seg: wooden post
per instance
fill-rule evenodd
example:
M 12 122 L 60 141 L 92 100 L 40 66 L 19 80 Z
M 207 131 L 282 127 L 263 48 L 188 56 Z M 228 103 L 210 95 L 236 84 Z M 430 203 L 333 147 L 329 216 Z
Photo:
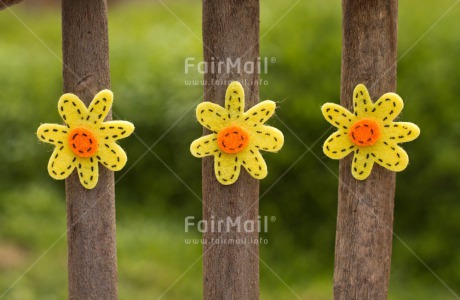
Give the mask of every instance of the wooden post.
M 348 156 L 340 162 L 340 174 L 334 281 L 334 299 L 367 299 L 378 300 L 387 298 L 391 258 L 395 178 L 395 173 L 376 165 L 367 180 L 359 181 L 353 178 L 351 172 L 352 157 Z M 397 0 L 343 0 L 343 22 L 341 104 L 351 110 L 353 89 L 358 83 L 363 83 L 368 87 L 371 97 L 374 101 L 387 92 L 394 92 L 396 87 L 397 31 Z
M 116 241 L 114 180 L 113 172 L 100 165 L 98 186 L 91 190 L 86 189 L 80 184 L 76 171 L 66 180 L 68 242 L 68 257 L 69 299 L 117 299 L 117 264 Z M 63 65 L 64 92 L 71 92 L 77 94 L 87 106 L 98 91 L 110 87 L 108 44 L 107 8 L 105 0 L 62 0 L 62 11 Z M 107 118 L 111 119 L 111 112 Z
M 10 6 L 17 4 L 23 1 L 24 0 L 0 0 L 0 10 L 3 10 Z
M 259 100 L 258 87 L 259 74 L 257 72 L 245 73 L 242 67 L 246 61 L 256 62 L 259 55 L 259 0 L 230 0 L 226 1 L 208 0 L 203 0 L 203 28 L 204 60 L 210 64 L 212 60 L 221 61 L 241 59 L 241 70 L 219 74 L 209 71 L 205 74 L 204 78 L 207 83 L 204 87 L 204 100 L 216 102 L 223 107 L 225 92 L 229 81 L 237 80 L 241 82 L 245 91 L 246 109 L 256 104 Z M 259 249 L 257 244 L 233 245 L 214 244 L 213 242 L 221 237 L 226 240 L 247 239 L 258 239 L 258 232 L 248 233 L 232 231 L 228 233 L 204 232 L 203 237 L 207 242 L 203 247 L 203 299 L 259 299 Z M 258 220 L 258 208 L 259 186 L 258 181 L 254 179 L 242 168 L 240 176 L 235 184 L 228 186 L 221 185 L 215 178 L 213 165 L 214 161 L 212 157 L 203 158 L 202 172 L 203 190 L 203 220 L 225 220 L 230 216 L 234 221 L 236 217 L 241 217 L 242 222 L 246 220 Z M 204 130 L 205 135 L 210 131 Z

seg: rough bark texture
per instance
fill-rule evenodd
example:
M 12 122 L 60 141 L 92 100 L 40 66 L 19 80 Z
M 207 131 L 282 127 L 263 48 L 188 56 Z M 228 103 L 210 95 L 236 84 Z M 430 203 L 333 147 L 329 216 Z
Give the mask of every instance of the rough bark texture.
M 24 0 L 0 0 L 0 10 L 3 10 L 10 6 L 17 4 L 23 1 Z
M 259 272 L 258 245 L 216 245 L 211 242 L 221 237 L 225 240 L 235 239 L 258 239 L 258 232 L 248 233 L 232 231 L 228 233 L 207 232 L 202 235 L 207 242 L 203 247 L 203 293 L 204 299 L 259 299 Z M 242 65 L 247 61 L 256 61 L 259 55 L 259 0 L 231 0 L 225 1 L 203 0 L 203 28 L 204 60 L 211 63 L 212 57 L 216 61 L 241 58 Z M 247 220 L 258 220 L 258 208 L 259 186 L 258 181 L 254 179 L 242 168 L 240 176 L 237 182 L 229 186 L 222 185 L 215 179 L 213 164 L 215 160 L 211 157 L 203 159 L 203 220 L 210 220 L 212 216 L 216 220 L 240 217 L 242 221 Z M 218 74 L 209 72 L 204 76 L 207 83 L 204 88 L 204 100 L 214 102 L 223 106 L 226 86 L 230 81 L 237 80 L 241 82 L 245 91 L 246 109 L 258 103 L 259 94 L 258 85 L 259 73 L 246 74 L 242 68 L 239 72 L 222 73 Z M 215 80 L 220 80 L 221 84 L 216 84 Z M 206 129 L 203 134 L 210 134 Z
M 115 208 L 114 177 L 113 173 L 99 164 L 100 172 L 98 185 L 93 190 L 87 190 L 81 185 L 75 171 L 66 181 L 67 207 L 69 299 L 117 299 L 117 274 Z M 71 92 L 77 94 L 87 106 L 97 92 L 105 88 L 110 88 L 107 11 L 106 1 L 100 0 L 62 0 L 62 28 L 64 69 L 63 67 L 64 92 Z
M 334 299 L 367 299 L 378 300 L 387 298 L 391 258 L 393 218 L 395 179 L 395 174 L 375 164 L 371 175 L 364 181 L 355 180 L 351 174 L 352 156 L 348 157 L 340 162 L 340 175 L 334 282 Z M 352 106 L 352 93 L 355 86 L 363 82 L 368 88 L 373 101 L 377 100 L 383 93 L 396 91 L 397 27 L 397 0 L 343 0 L 343 38 L 341 94 L 341 104 L 351 110 Z

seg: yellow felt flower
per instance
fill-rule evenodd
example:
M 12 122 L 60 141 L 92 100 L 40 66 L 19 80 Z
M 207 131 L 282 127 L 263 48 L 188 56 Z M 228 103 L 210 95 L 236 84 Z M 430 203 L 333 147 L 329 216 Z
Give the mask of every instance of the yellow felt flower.
M 364 180 L 370 175 L 374 162 L 392 171 L 403 171 L 407 166 L 409 161 L 407 153 L 397 144 L 411 141 L 417 138 L 420 133 L 419 127 L 413 123 L 403 122 L 393 122 L 403 109 L 403 101 L 396 93 L 387 93 L 380 97 L 374 104 L 371 100 L 368 91 L 364 85 L 360 84 L 353 91 L 353 100 L 354 114 L 339 105 L 331 103 L 327 103 L 322 106 L 322 112 L 327 121 L 339 129 L 327 139 L 323 146 L 324 154 L 333 159 L 341 159 L 354 151 L 354 157 L 352 163 L 352 175 L 359 180 Z
M 196 112 L 198 121 L 205 127 L 213 132 L 194 141 L 190 148 L 192 154 L 196 157 L 214 156 L 214 166 L 216 176 L 219 182 L 225 185 L 230 185 L 238 179 L 241 166 L 245 168 L 251 176 L 257 179 L 264 179 L 267 174 L 267 166 L 259 150 L 277 152 L 283 146 L 284 138 L 282 132 L 275 128 L 263 124 L 274 114 L 276 107 L 275 102 L 267 100 L 255 105 L 244 113 L 245 105 L 244 91 L 241 83 L 234 81 L 227 87 L 225 98 L 225 108 L 210 102 L 204 102 L 198 105 Z
M 66 125 L 50 124 L 43 124 L 38 128 L 37 135 L 41 141 L 52 144 L 56 146 L 48 164 L 48 171 L 51 177 L 58 180 L 67 178 L 76 167 L 82 185 L 88 189 L 94 188 L 98 181 L 98 161 L 112 171 L 117 171 L 123 168 L 127 161 L 127 157 L 124 151 L 115 141 L 129 136 L 134 130 L 133 124 L 126 121 L 104 121 L 111 108 L 113 100 L 113 93 L 108 90 L 101 90 L 94 98 L 87 109 L 84 104 L 75 94 L 64 94 L 58 101 L 58 111 Z

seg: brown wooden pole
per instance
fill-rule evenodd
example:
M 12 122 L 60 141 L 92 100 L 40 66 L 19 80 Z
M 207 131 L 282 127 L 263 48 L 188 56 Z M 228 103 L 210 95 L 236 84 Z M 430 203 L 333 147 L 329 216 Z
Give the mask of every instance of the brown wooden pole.
M 209 232 L 203 233 L 203 237 L 207 242 L 203 247 L 203 299 L 259 299 L 259 266 L 258 253 L 259 249 L 257 244 L 235 245 L 218 245 L 211 242 L 220 238 L 227 240 L 246 239 L 258 239 L 258 232 L 248 233 L 232 231 L 228 233 Z M 259 0 L 203 0 L 203 28 L 204 60 L 210 64 L 212 60 L 221 61 L 241 59 L 241 66 L 248 61 L 256 62 L 259 55 Z M 254 179 L 242 168 L 239 179 L 233 184 L 229 186 L 221 185 L 215 178 L 213 165 L 215 160 L 211 157 L 203 159 L 202 171 L 203 189 L 203 220 L 225 220 L 230 216 L 234 221 L 236 217 L 241 217 L 242 222 L 246 220 L 258 220 L 258 211 L 259 183 Z M 235 71 L 228 73 L 217 73 L 207 72 L 204 77 L 208 84 L 204 86 L 204 101 L 211 101 L 223 106 L 226 88 L 229 81 L 237 80 L 241 82 L 245 90 L 246 109 L 256 104 L 259 99 L 258 81 L 260 76 L 257 72 L 247 73 L 241 68 L 240 72 Z M 216 79 L 227 84 L 215 84 Z M 210 131 L 204 130 L 205 135 Z
M 99 164 L 99 183 L 93 190 L 86 190 L 80 183 L 76 171 L 66 180 L 68 242 L 68 257 L 69 299 L 117 299 L 117 262 L 116 241 L 114 173 Z M 72 92 L 79 96 L 87 106 L 98 91 L 110 87 L 108 40 L 107 6 L 105 0 L 62 0 L 62 26 L 63 48 L 63 86 L 64 92 Z M 111 112 L 107 118 L 111 119 Z
M 351 172 L 352 157 L 348 156 L 340 162 L 340 174 L 334 281 L 334 299 L 367 299 L 378 300 L 387 298 L 391 258 L 394 198 L 396 174 L 376 165 L 367 180 L 359 181 L 353 178 Z M 341 104 L 352 111 L 352 91 L 357 84 L 362 83 L 368 87 L 371 97 L 374 101 L 387 92 L 394 92 L 396 88 L 397 32 L 397 0 L 342 0 L 343 20 Z

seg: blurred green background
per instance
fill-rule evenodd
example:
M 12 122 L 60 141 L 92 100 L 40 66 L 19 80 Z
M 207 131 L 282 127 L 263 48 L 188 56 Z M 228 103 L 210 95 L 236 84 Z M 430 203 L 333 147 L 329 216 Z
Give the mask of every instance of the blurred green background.
M 184 59 L 192 56 L 198 61 L 202 58 L 200 1 L 182 1 L 121 4 L 110 6 L 110 49 L 113 90 L 115 94 L 114 112 L 118 118 L 132 121 L 136 126 L 136 133 L 158 156 L 152 155 L 135 136 L 120 142 L 130 156 L 126 168 L 117 173 L 117 226 L 120 299 L 199 299 L 201 295 L 201 245 L 184 245 L 184 238 L 200 237 L 198 233 L 184 233 L 184 217 L 190 215 L 201 218 L 201 203 L 194 194 L 201 195 L 200 161 L 189 154 L 189 143 L 201 134 L 202 129 L 195 119 L 193 110 L 202 95 L 202 86 L 185 84 L 186 80 L 203 78 L 196 72 L 184 74 Z M 341 9 L 339 1 L 286 1 L 262 0 L 261 5 L 261 56 L 277 59 L 261 77 L 269 83 L 260 87 L 260 97 L 280 102 L 277 117 L 268 122 L 285 132 L 285 146 L 278 155 L 266 154 L 270 174 L 261 184 L 260 215 L 276 216 L 267 234 L 261 234 L 269 243 L 260 247 L 261 263 L 261 299 L 294 299 L 295 295 L 276 277 L 278 276 L 303 299 L 331 299 L 337 198 L 338 162 L 326 158 L 321 149 L 325 131 L 333 132 L 318 110 L 325 101 L 339 102 L 340 84 Z M 406 171 L 398 175 L 394 230 L 400 239 L 394 240 L 390 290 L 390 299 L 457 299 L 445 285 L 460 294 L 460 161 L 460 100 L 460 36 L 457 31 L 460 18 L 460 5 L 452 6 L 459 1 L 445 0 L 421 4 L 412 1 L 401 0 L 399 16 L 399 37 L 398 92 L 407 103 L 401 119 L 417 123 L 423 131 L 419 139 L 404 146 L 412 161 Z M 0 13 L 0 141 L 0 299 L 62 299 L 67 296 L 64 182 L 51 180 L 45 168 L 53 147 L 38 142 L 35 132 L 41 122 L 61 122 L 55 107 L 62 88 L 60 18 L 59 8 L 54 6 L 26 6 L 22 4 Z M 301 141 L 308 145 L 320 160 L 306 150 Z

